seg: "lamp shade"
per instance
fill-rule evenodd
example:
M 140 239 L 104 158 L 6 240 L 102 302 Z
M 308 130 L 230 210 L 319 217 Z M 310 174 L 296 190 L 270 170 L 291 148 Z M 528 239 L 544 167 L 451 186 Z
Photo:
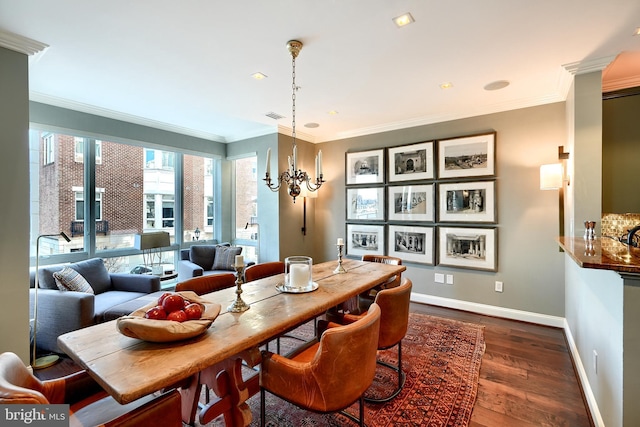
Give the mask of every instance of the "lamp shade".
M 553 190 L 557 189 L 562 188 L 563 184 L 563 166 L 559 162 L 554 164 L 546 164 L 540 166 L 540 190 Z
M 158 232 L 150 232 L 137 234 L 135 235 L 134 246 L 136 249 L 143 250 L 153 249 L 167 247 L 171 245 L 170 240 L 170 236 L 168 232 L 160 231 Z

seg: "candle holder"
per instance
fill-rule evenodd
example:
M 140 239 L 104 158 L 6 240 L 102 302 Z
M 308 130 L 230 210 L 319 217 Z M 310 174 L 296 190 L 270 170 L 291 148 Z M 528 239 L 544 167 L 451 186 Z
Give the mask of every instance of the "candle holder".
M 344 244 L 337 244 L 338 252 L 338 264 L 337 268 L 333 271 L 334 273 L 339 274 L 345 273 L 347 272 L 342 265 L 343 251 Z
M 243 301 L 241 297 L 242 292 L 241 286 L 243 283 L 242 279 L 244 267 L 244 264 L 236 265 L 234 267 L 237 273 L 236 284 L 237 288 L 235 292 L 237 296 L 235 301 L 227 309 L 228 312 L 232 312 L 236 313 L 243 312 L 249 309 L 251 307 Z

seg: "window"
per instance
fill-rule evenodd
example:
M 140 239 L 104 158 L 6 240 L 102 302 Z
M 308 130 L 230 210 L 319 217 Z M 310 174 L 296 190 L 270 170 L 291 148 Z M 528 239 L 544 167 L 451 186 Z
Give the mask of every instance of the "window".
M 84 221 L 84 193 L 81 191 L 74 191 L 75 207 L 75 221 Z M 96 221 L 102 221 L 102 191 L 96 191 Z
M 79 137 L 74 137 L 74 161 L 80 163 L 84 162 L 84 154 L 85 138 Z M 102 141 L 96 139 L 95 144 L 95 154 L 96 164 L 102 164 Z
M 175 203 L 173 195 L 162 195 L 162 228 L 174 228 L 174 207 Z
M 208 227 L 213 225 L 214 215 L 214 206 L 213 197 L 209 196 L 207 197 L 206 198 L 206 215 L 207 223 Z
M 235 236 L 237 245 L 243 247 L 243 253 L 248 260 L 258 262 L 257 255 L 257 246 L 259 234 L 259 228 L 257 222 L 257 175 L 256 171 L 257 167 L 257 156 L 249 157 L 235 160 L 235 215 L 236 231 Z
M 185 242 L 198 240 L 203 241 L 214 239 L 215 207 L 213 172 L 215 163 L 213 159 L 194 155 L 185 155 L 183 157 L 183 172 L 184 178 L 183 195 L 184 199 L 183 212 L 183 238 Z M 196 238 L 196 228 L 200 232 Z
M 43 164 L 46 165 L 54 163 L 55 157 L 54 159 L 54 154 L 55 135 L 51 133 L 43 135 Z
M 168 151 L 159 150 L 153 149 L 145 149 L 145 168 L 154 169 L 175 169 L 175 153 Z
M 155 196 L 146 194 L 145 196 L 145 200 L 146 212 L 145 210 L 146 223 L 145 228 L 151 228 L 151 229 L 155 228 Z

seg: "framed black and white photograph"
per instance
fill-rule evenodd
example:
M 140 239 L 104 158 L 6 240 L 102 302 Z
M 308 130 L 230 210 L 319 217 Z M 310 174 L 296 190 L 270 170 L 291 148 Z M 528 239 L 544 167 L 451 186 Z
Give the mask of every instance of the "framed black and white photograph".
M 401 258 L 403 261 L 419 263 L 430 265 L 434 265 L 434 252 L 433 227 L 413 226 L 389 225 L 388 242 L 389 255 Z
M 384 187 L 359 187 L 355 188 L 346 188 L 346 216 L 347 220 L 384 220 Z
M 440 227 L 438 228 L 438 265 L 489 271 L 497 271 L 497 228 Z
M 496 223 L 495 181 L 469 181 L 471 182 L 443 183 L 438 184 L 438 222 L 467 222 Z
M 388 148 L 389 182 L 401 181 L 434 179 L 435 175 L 434 170 L 434 142 L 425 142 L 423 143 L 415 144 L 392 148 Z
M 361 256 L 366 254 L 379 255 L 384 255 L 384 245 L 385 241 L 384 236 L 384 225 L 347 224 L 347 234 L 346 251 L 347 255 L 356 256 Z
M 384 149 L 346 153 L 346 169 L 345 173 L 347 185 L 356 184 L 372 184 L 384 182 Z
M 461 178 L 466 177 L 489 176 L 495 175 L 495 132 L 486 134 L 473 136 L 441 140 L 438 141 L 438 178 Z
M 415 185 L 393 186 L 388 186 L 388 217 L 389 221 L 420 221 L 433 222 L 435 217 L 434 212 L 434 184 L 424 184 L 422 185 Z

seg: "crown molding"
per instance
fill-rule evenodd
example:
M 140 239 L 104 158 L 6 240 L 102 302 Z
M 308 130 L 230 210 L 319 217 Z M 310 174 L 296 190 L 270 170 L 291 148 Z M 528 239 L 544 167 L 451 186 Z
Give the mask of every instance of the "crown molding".
M 48 45 L 29 38 L 5 31 L 0 30 L 0 46 L 30 56 L 39 53 L 49 47 Z
M 296 130 L 296 138 L 302 139 L 303 140 L 307 142 L 314 143 L 318 142 L 316 137 L 312 135 L 302 132 L 300 132 Z M 293 128 L 278 124 L 277 131 L 279 133 L 285 135 L 291 136 L 292 132 L 292 129 Z
M 602 85 L 603 92 L 610 92 L 640 86 L 640 76 L 632 76 L 613 80 L 607 80 L 603 81 L 603 87 Z
M 613 55 L 605 57 L 591 60 L 580 61 L 562 65 L 568 72 L 574 75 L 579 75 L 588 73 L 596 71 L 601 71 L 605 69 L 618 55 Z

